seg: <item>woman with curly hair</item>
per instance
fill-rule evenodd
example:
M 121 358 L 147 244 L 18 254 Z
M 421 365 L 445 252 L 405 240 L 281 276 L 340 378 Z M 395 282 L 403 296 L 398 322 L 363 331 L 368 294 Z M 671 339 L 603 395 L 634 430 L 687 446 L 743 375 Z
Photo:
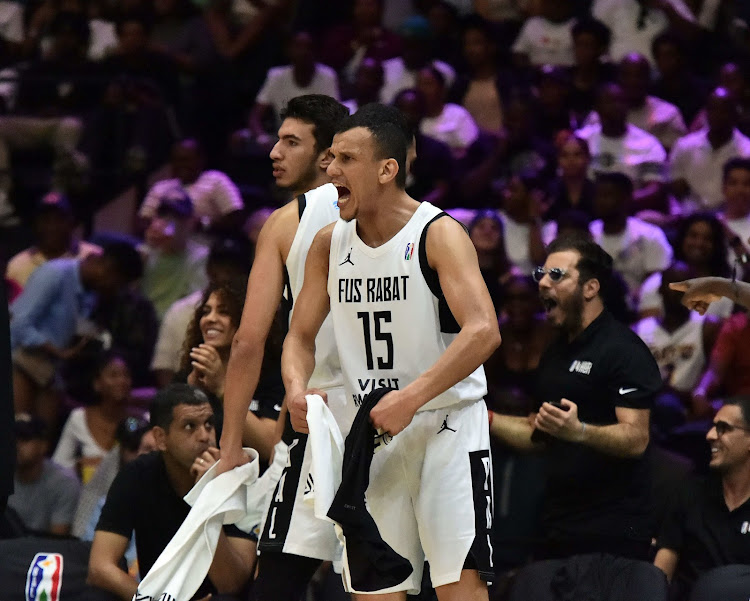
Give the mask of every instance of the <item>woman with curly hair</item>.
M 718 276 L 727 278 L 730 274 L 730 267 L 727 258 L 727 241 L 724 227 L 716 216 L 708 212 L 698 212 L 685 217 L 679 224 L 674 246 L 674 259 L 685 263 L 695 272 L 695 277 Z M 656 272 L 646 279 L 641 289 L 641 296 L 638 308 L 640 317 L 661 316 L 664 310 L 662 299 L 659 291 L 661 284 L 661 272 Z M 733 310 L 733 302 L 727 298 L 723 298 L 719 301 L 711 303 L 707 313 L 723 318 L 729 317 Z
M 207 394 L 214 408 L 218 442 L 223 418 L 223 400 L 226 371 L 233 338 L 239 326 L 245 300 L 246 280 L 236 280 L 228 283 L 212 284 L 207 288 L 188 328 L 179 371 L 175 379 L 197 387 Z M 280 372 L 281 336 L 279 330 L 272 330 L 266 345 L 259 384 L 245 422 L 243 444 L 257 449 L 262 459 L 268 459 L 272 447 L 275 424 L 284 393 Z

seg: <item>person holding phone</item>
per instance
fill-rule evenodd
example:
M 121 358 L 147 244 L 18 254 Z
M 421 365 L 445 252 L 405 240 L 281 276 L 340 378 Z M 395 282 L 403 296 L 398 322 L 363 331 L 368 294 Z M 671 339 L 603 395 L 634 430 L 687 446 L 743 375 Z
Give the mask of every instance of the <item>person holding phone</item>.
M 547 453 L 547 487 L 542 514 L 542 531 L 546 535 L 534 554 L 537 559 L 551 560 L 526 567 L 518 577 L 511 599 L 551 599 L 551 581 L 563 578 L 574 591 L 579 586 L 603 587 L 595 596 L 604 599 L 612 586 L 625 586 L 629 598 L 662 599 L 666 593 L 666 579 L 646 562 L 652 537 L 649 462 L 649 419 L 654 397 L 661 387 L 660 371 L 648 348 L 627 326 L 616 321 L 603 302 L 612 272 L 612 258 L 599 246 L 587 238 L 561 237 L 550 243 L 545 263 L 533 271 L 547 319 L 559 329 L 559 334 L 542 356 L 538 369 L 534 394 L 538 410 L 525 418 L 491 413 L 491 434 L 500 441 L 520 450 L 542 450 Z M 632 570 L 629 583 L 614 584 L 623 569 Z M 592 569 L 602 576 L 594 582 L 585 576 Z

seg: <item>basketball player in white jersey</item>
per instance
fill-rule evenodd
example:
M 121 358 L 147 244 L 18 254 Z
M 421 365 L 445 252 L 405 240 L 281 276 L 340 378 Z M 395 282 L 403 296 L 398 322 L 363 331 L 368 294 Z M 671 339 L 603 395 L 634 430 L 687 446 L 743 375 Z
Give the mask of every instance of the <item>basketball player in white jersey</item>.
M 265 341 L 283 294 L 286 307 L 291 310 L 301 287 L 307 253 L 317 231 L 338 219 L 337 192 L 326 173 L 331 158 L 329 149 L 334 131 L 349 111 L 334 99 L 321 95 L 307 95 L 291 99 L 283 113 L 278 142 L 270 153 L 277 185 L 293 192 L 295 199 L 272 214 L 260 232 L 240 326 L 234 340 L 226 377 L 223 432 L 220 444 L 222 452 L 219 472 L 224 472 L 247 461 L 241 450 L 243 438 L 267 457 L 277 439 L 284 436 L 275 448 L 274 462 L 280 462 L 281 478 L 259 540 L 260 559 L 258 576 L 254 588 L 255 599 L 262 601 L 298 601 L 310 578 L 323 560 L 334 560 L 338 545 L 333 525 L 314 518 L 311 508 L 301 502 L 309 456 L 306 452 L 306 436 L 297 434 L 289 427 L 284 431 L 286 412 L 283 408 L 275 431 L 258 429 L 248 408 L 258 382 Z M 356 409 L 347 409 L 332 329 L 329 325 L 321 329 L 317 342 L 318 368 L 313 378 L 314 385 L 327 391 L 330 408 L 344 429 L 350 424 Z
M 308 254 L 304 283 L 284 346 L 282 368 L 294 430 L 307 432 L 305 395 L 315 368 L 315 337 L 330 311 L 347 393 L 357 405 L 366 394 L 379 387 L 394 388 L 370 412 L 371 421 L 387 444 L 379 446 L 373 457 L 366 497 L 368 510 L 377 527 L 378 545 L 385 544 L 411 564 L 411 575 L 397 584 L 382 575 L 364 582 L 362 565 L 344 555 L 344 585 L 359 598 L 402 600 L 419 590 L 425 557 L 440 601 L 476 601 L 488 599 L 485 579 L 492 573 L 490 534 L 492 509 L 488 419 L 485 403 L 486 384 L 482 364 L 501 342 L 495 312 L 480 272 L 476 252 L 464 228 L 433 205 L 412 200 L 404 191 L 408 141 L 400 112 L 390 107 L 368 104 L 346 120 L 333 140 L 333 160 L 327 171 L 338 189 L 341 221 L 320 230 Z

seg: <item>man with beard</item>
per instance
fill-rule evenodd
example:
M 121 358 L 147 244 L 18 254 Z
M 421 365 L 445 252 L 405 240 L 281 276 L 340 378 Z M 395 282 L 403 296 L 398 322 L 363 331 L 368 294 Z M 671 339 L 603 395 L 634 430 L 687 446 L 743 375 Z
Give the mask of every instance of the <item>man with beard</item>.
M 560 329 L 560 334 L 540 359 L 535 394 L 539 409 L 528 418 L 493 414 L 490 431 L 497 439 L 521 450 L 543 449 L 547 454 L 547 489 L 542 517 L 545 540 L 537 550 L 537 558 L 549 560 L 530 566 L 519 575 L 512 599 L 550 599 L 552 579 L 574 592 L 573 598 L 595 589 L 592 598 L 614 599 L 603 591 L 616 590 L 629 598 L 661 599 L 667 583 L 646 562 L 652 535 L 649 492 L 651 488 L 648 457 L 650 409 L 662 382 L 657 365 L 645 344 L 624 325 L 616 321 L 604 306 L 603 295 L 612 273 L 612 258 L 591 240 L 561 237 L 549 244 L 547 262 L 533 272 L 548 319 Z M 626 572 L 630 575 L 626 580 L 617 580 Z M 598 576 L 591 579 L 592 569 Z
M 750 398 L 727 400 L 715 417 L 711 428 L 706 436 L 711 452 L 710 466 L 712 474 L 704 480 L 689 480 L 677 496 L 666 517 L 657 540 L 658 549 L 654 562 L 657 567 L 661 568 L 681 593 L 680 599 L 692 588 L 692 599 L 746 599 L 750 585 L 750 547 L 747 543 L 750 529 Z

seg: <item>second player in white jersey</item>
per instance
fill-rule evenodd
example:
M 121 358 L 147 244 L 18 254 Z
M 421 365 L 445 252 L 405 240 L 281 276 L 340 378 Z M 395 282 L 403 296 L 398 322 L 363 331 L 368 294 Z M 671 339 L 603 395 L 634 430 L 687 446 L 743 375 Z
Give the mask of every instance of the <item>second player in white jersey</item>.
M 364 244 L 357 235 L 357 221 L 338 221 L 332 233 L 329 269 L 328 290 L 334 327 L 338 341 L 346 391 L 358 407 L 365 395 L 379 387 L 403 388 L 435 363 L 455 337 L 459 329 L 442 295 L 436 273 L 426 263 L 424 236 L 429 223 L 443 214 L 441 210 L 424 201 L 397 235 L 380 247 L 372 248 Z M 482 399 L 487 391 L 484 369 L 481 365 L 472 374 L 421 407 L 420 411 L 452 406 L 462 401 Z

